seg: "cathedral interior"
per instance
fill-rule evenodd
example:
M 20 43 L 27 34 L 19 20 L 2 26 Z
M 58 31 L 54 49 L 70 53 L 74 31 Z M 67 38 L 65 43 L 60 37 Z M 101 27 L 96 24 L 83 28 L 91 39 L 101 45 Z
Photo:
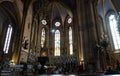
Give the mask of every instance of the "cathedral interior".
M 120 0 L 0 0 L 0 64 L 1 64 L 8 61 L 10 65 L 17 65 L 21 62 L 24 62 L 28 64 L 32 64 L 36 62 L 38 62 L 38 57 L 44 57 L 48 58 L 46 64 L 52 66 L 65 66 L 71 69 L 71 68 L 75 68 L 79 66 L 81 67 L 80 71 L 87 71 L 91 68 L 94 72 L 99 71 L 101 72 L 107 69 L 108 65 L 109 66 L 115 67 L 113 66 L 118 62 L 120 62 L 120 34 L 118 26 L 120 25 L 120 19 L 119 21 L 120 13 Z

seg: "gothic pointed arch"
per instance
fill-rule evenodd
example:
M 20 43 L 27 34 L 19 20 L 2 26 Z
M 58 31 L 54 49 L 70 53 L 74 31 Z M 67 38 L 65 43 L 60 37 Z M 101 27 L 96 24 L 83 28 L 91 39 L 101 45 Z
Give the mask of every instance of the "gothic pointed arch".
M 3 1 L 1 2 L 0 3 L 0 14 L 1 20 L 0 24 L 1 30 L 0 37 L 1 35 L 0 39 L 0 41 L 1 39 L 0 44 L 3 48 L 2 48 L 7 55 L 7 57 L 10 57 L 12 61 L 12 57 L 16 52 L 17 56 L 18 57 L 14 57 L 14 62 L 17 63 L 19 55 L 18 56 L 19 52 L 15 50 L 18 50 L 20 46 L 15 44 L 19 44 L 20 36 L 20 32 L 19 34 L 20 30 L 20 24 L 19 20 L 20 20 L 19 18 L 18 11 L 15 6 L 15 5 L 16 4 L 11 1 Z M 8 32 L 9 30 L 9 34 Z M 15 47 L 17 48 L 14 48 Z

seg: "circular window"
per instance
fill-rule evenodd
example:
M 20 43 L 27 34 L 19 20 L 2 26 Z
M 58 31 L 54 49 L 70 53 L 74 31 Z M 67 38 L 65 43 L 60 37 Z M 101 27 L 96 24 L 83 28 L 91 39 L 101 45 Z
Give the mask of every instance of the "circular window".
M 59 22 L 55 22 L 55 26 L 57 26 L 57 27 L 61 25 L 61 23 Z
M 72 21 L 72 18 L 69 18 L 68 21 L 69 25 Z
M 46 25 L 47 23 L 47 21 L 45 20 L 43 20 L 41 21 L 43 25 Z

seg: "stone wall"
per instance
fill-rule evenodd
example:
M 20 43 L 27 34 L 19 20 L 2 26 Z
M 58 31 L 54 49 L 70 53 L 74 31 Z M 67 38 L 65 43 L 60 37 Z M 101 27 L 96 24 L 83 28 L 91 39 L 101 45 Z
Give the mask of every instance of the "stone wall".
M 120 53 L 115 53 L 115 57 L 119 60 L 120 63 Z

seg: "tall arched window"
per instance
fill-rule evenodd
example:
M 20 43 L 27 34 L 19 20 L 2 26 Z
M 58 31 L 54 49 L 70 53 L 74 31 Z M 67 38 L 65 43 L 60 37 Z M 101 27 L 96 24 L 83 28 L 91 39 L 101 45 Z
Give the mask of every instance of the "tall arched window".
M 69 27 L 69 43 L 70 55 L 74 54 L 73 53 L 73 47 L 72 34 L 72 29 L 73 28 Z
M 113 14 L 109 16 L 109 20 L 110 28 L 111 32 L 114 45 L 115 50 L 116 50 L 120 49 L 120 37 L 119 33 L 117 29 L 117 23 L 115 15 L 113 15 Z
M 55 32 L 55 56 L 60 56 L 60 32 L 61 31 L 57 30 Z
M 4 45 L 4 49 L 3 49 L 5 53 L 8 53 L 10 43 L 12 32 L 12 26 L 9 24 L 7 31 L 6 37 Z
M 45 41 L 45 28 L 42 29 L 41 38 L 41 47 L 44 47 Z

